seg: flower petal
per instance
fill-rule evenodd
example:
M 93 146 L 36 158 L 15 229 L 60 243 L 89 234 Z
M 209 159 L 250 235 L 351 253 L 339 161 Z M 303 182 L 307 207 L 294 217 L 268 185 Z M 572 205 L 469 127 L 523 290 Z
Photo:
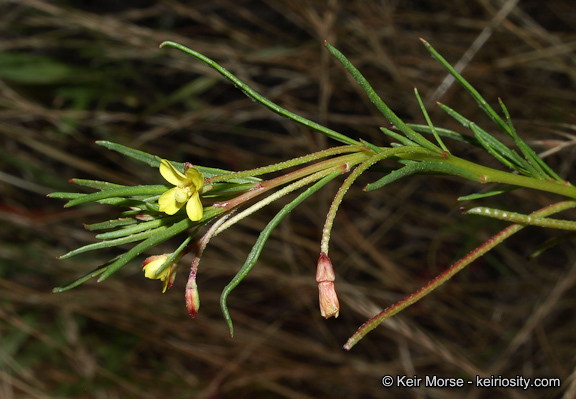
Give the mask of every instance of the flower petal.
M 172 184 L 176 186 L 182 185 L 186 185 L 189 181 L 187 177 L 175 168 L 168 160 L 162 159 L 159 169 L 161 174 L 165 180 Z
M 200 190 L 204 184 L 204 178 L 202 174 L 198 169 L 192 167 L 187 169 L 186 168 L 185 174 L 187 179 L 192 182 L 192 183 L 196 189 L 196 190 Z
M 165 284 L 164 291 L 162 292 L 165 292 L 166 288 L 170 289 L 172 286 L 175 280 L 176 273 L 178 269 L 179 265 L 178 263 L 172 263 L 170 267 L 170 273 L 168 277 L 167 278 L 167 284 Z
M 190 220 L 195 221 L 202 219 L 203 213 L 203 208 L 199 196 L 198 192 L 195 192 L 188 201 L 186 208 L 187 213 Z
M 174 281 L 176 272 L 178 268 L 178 264 L 176 260 L 170 263 L 159 273 L 158 273 L 163 264 L 167 261 L 172 254 L 167 253 L 162 255 L 156 255 L 146 258 L 142 265 L 145 276 L 150 279 L 160 279 L 163 283 L 163 293 L 169 288 L 171 287 Z
M 320 306 L 321 316 L 327 319 L 328 318 L 333 317 L 337 318 L 339 315 L 339 303 L 337 295 L 335 291 L 334 282 L 322 282 L 318 284 L 319 292 L 319 302 Z
M 164 270 L 171 274 L 166 275 L 164 272 L 162 273 L 163 277 L 159 278 L 163 281 L 163 288 L 162 293 L 165 293 L 168 287 L 172 285 L 171 282 L 171 275 L 172 277 L 171 271 L 173 264 L 170 264 L 169 267 L 168 267 Z
M 169 215 L 173 215 L 183 206 L 185 202 L 181 202 L 177 201 L 177 196 L 179 188 L 175 187 L 170 189 L 162 194 L 158 200 L 159 208 L 160 211 L 165 213 Z
M 158 270 L 164 263 L 168 258 L 170 254 L 165 254 L 161 255 L 156 255 L 146 258 L 142 265 L 144 273 L 146 278 L 153 279 L 161 279 L 166 273 L 166 268 L 158 277 L 156 274 Z

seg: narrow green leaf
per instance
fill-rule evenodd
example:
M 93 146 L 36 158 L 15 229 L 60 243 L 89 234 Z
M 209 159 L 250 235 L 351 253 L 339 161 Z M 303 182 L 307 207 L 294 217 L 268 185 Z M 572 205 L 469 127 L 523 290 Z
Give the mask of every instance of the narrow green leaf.
M 493 136 L 489 134 L 485 131 L 478 127 L 478 131 L 482 133 L 483 139 L 480 145 L 485 148 L 485 144 L 482 143 L 488 143 L 489 146 L 495 149 L 500 153 L 510 159 L 514 158 L 513 151 Z M 461 124 L 465 127 L 469 129 L 472 121 L 466 118 L 453 109 L 442 103 L 437 103 L 439 107 Z M 516 158 L 520 161 L 523 159 L 516 154 Z M 477 139 L 479 138 L 475 136 Z
M 477 193 L 465 196 L 458 197 L 458 201 L 465 201 L 481 199 L 498 195 L 518 189 L 521 187 L 513 186 L 509 186 L 501 189 L 489 191 L 484 193 Z
M 276 113 L 319 132 L 338 141 L 348 144 L 359 145 L 359 142 L 333 130 L 295 114 L 283 108 L 262 96 L 257 93 L 231 73 L 214 61 L 203 55 L 180 44 L 168 41 L 161 43 L 160 47 L 168 46 L 173 47 L 190 55 L 203 62 L 207 65 L 215 70 L 231 82 L 247 96 Z
M 143 252 L 161 243 L 193 226 L 197 222 L 192 222 L 190 219 L 186 218 L 164 230 L 158 233 L 153 235 L 144 241 L 138 244 L 124 254 L 115 261 L 109 265 L 98 280 L 98 282 L 102 282 Z
M 83 196 L 87 194 L 81 193 L 58 192 L 48 193 L 47 197 L 51 198 L 62 199 L 75 199 Z
M 89 273 L 67 285 L 61 287 L 57 287 L 52 290 L 53 293 L 61 293 L 69 290 L 76 287 L 93 278 L 103 273 L 107 268 L 109 264 L 113 262 L 116 258 L 100 266 Z
M 159 168 L 161 162 L 161 158 L 157 156 L 138 150 L 118 144 L 113 142 L 107 141 L 96 141 L 96 145 L 97 144 L 106 148 L 112 150 L 136 160 L 147 164 L 152 167 Z
M 233 336 L 234 329 L 231 317 L 227 305 L 227 298 L 232 291 L 244 278 L 247 275 L 258 259 L 264 245 L 275 227 L 279 224 L 282 219 L 302 202 L 329 182 L 341 174 L 339 171 L 328 175 L 314 184 L 303 192 L 295 199 L 282 208 L 261 232 L 256 242 L 248 256 L 244 264 L 227 286 L 223 289 L 220 300 L 220 304 L 223 315 L 228 325 L 230 331 L 230 335 Z
M 381 188 L 386 185 L 404 177 L 415 174 L 443 174 L 461 177 L 474 181 L 480 181 L 480 176 L 472 173 L 464 169 L 438 161 L 422 161 L 424 162 L 411 163 L 402 168 L 392 172 L 375 182 L 367 185 L 364 189 L 366 191 L 373 191 Z
M 225 211 L 223 208 L 218 208 L 208 207 L 204 209 L 204 216 L 200 221 L 194 222 L 187 218 L 184 219 L 157 234 L 155 234 L 139 244 L 135 246 L 112 263 L 108 267 L 102 276 L 97 280 L 100 282 L 106 279 L 137 256 L 143 252 L 196 225 L 200 226 L 205 224 L 213 218 Z
M 502 119 L 487 102 L 474 87 L 467 82 L 427 41 L 420 39 L 433 58 L 437 60 L 460 84 L 475 100 L 483 111 L 505 132 L 510 135 L 507 124 Z
M 448 129 L 435 127 L 435 129 L 438 135 L 444 137 L 449 138 L 468 144 L 476 146 L 482 148 L 482 146 L 478 140 L 474 137 L 462 134 Z M 407 124 L 409 127 L 418 132 L 432 134 L 432 130 L 428 125 L 412 124 Z
M 161 274 L 164 270 L 171 263 L 180 255 L 182 251 L 184 251 L 190 242 L 199 230 L 201 226 L 198 226 L 181 244 L 166 260 L 158 269 L 155 274 L 157 276 Z
M 420 39 L 432 56 L 462 85 L 476 101 L 480 107 L 504 132 L 514 139 L 517 145 L 525 156 L 528 162 L 532 164 L 537 171 L 537 175 L 533 175 L 534 178 L 541 174 L 539 170 L 556 180 L 562 182 L 563 180 L 539 157 L 533 151 L 525 142 L 518 137 L 510 121 L 510 116 L 500 100 L 499 100 L 509 123 L 505 123 L 502 119 L 480 94 L 477 90 L 472 87 L 432 46 L 424 40 Z
M 430 129 L 438 144 L 443 150 L 449 153 L 450 152 L 441 139 L 432 123 L 427 111 L 421 98 L 416 88 L 414 88 L 414 90 L 418 103 Z
M 405 146 L 417 146 L 419 145 L 404 136 L 384 127 L 380 127 L 380 129 L 383 133 L 392 138 L 395 139 Z
M 451 108 L 443 104 L 437 103 L 441 108 L 465 127 L 472 130 L 481 146 L 492 155 L 509 168 L 517 171 L 524 175 L 532 177 L 535 172 L 529 163 L 524 159 L 497 139 Z
M 58 259 L 65 259 L 89 251 L 113 247 L 146 239 L 153 235 L 158 233 L 166 229 L 167 227 L 163 226 L 156 229 L 151 230 L 116 239 L 99 242 L 86 245 L 71 251 L 59 257 Z
M 108 229 L 130 225 L 138 223 L 138 220 L 131 217 L 129 218 L 121 218 L 113 220 L 91 224 L 85 224 L 84 226 L 87 230 L 91 231 L 104 229 Z
M 499 102 L 506 118 L 510 133 L 512 136 L 516 145 L 521 151 L 528 163 L 532 165 L 537 173 L 541 176 L 542 179 L 556 180 L 562 182 L 563 180 L 539 157 L 517 133 L 514 127 L 509 113 L 503 101 L 499 98 Z
M 330 53 L 335 57 L 354 78 L 361 87 L 366 93 L 371 101 L 386 118 L 411 140 L 417 143 L 424 148 L 437 152 L 443 151 L 423 136 L 409 128 L 385 103 L 376 93 L 372 87 L 364 77 L 346 57 L 338 50 L 327 42 L 325 42 L 325 46 Z
M 107 198 L 95 201 L 100 204 L 120 206 L 127 207 L 133 207 L 138 208 L 144 210 L 158 212 L 158 205 L 154 203 L 147 203 L 144 201 L 138 201 L 133 199 L 119 198 Z M 56 192 L 48 194 L 48 198 L 65 199 L 70 199 L 70 200 L 82 198 L 90 194 L 80 193 Z M 141 211 L 136 211 L 137 214 Z
M 159 207 L 157 203 L 141 201 L 136 200 L 132 199 L 122 198 L 108 198 L 106 199 L 98 200 L 98 204 L 113 205 L 119 207 L 124 207 L 135 208 L 140 209 L 134 212 L 138 213 L 142 211 L 153 212 L 159 213 Z
M 145 185 L 140 186 L 126 186 L 109 189 L 89 194 L 86 194 L 67 203 L 64 207 L 70 207 L 85 203 L 96 201 L 109 198 L 124 197 L 128 196 L 161 194 L 172 187 L 168 185 Z
M 177 221 L 183 218 L 180 216 L 169 216 L 154 220 L 140 223 L 126 227 L 122 229 L 117 230 L 99 234 L 95 236 L 98 239 L 113 239 L 123 237 L 134 234 L 144 231 L 159 228 L 157 227 L 172 225 Z
M 532 177 L 532 174 L 524 168 L 521 168 L 516 164 L 512 162 L 504 155 L 500 153 L 486 141 L 488 136 L 475 124 L 471 122 L 468 127 L 472 130 L 478 140 L 482 145 L 487 152 L 494 157 L 500 162 L 509 168 L 520 172 L 525 175 Z
M 154 168 L 159 168 L 160 163 L 162 158 L 148 153 L 108 141 L 96 141 L 97 144 L 139 161 L 143 162 Z M 193 166 L 200 171 L 204 176 L 206 178 L 231 173 L 231 172 L 223 169 L 206 167 L 195 165 Z M 262 180 L 254 177 L 244 177 L 246 178 L 231 179 L 230 182 L 235 183 L 252 183 L 260 181 Z M 170 161 L 178 171 L 183 172 L 185 167 L 185 163 Z
M 381 148 L 365 140 L 361 139 L 360 138 L 360 142 L 369 149 L 376 153 L 380 153 L 382 150 Z
M 91 180 L 72 178 L 69 182 L 77 185 L 86 187 L 93 188 L 100 190 L 105 190 L 111 188 L 121 187 L 125 187 L 125 186 L 108 182 L 103 181 Z

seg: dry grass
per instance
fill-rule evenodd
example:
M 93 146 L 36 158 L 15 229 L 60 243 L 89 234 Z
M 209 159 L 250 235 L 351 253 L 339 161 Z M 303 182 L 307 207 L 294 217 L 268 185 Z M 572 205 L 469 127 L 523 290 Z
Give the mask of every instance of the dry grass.
M 295 157 L 331 145 L 325 138 L 279 118 L 241 95 L 213 72 L 175 50 L 157 48 L 163 40 L 175 40 L 215 59 L 273 101 L 347 134 L 385 145 L 376 127 L 387 124 L 320 44 L 325 38 L 337 46 L 362 71 L 392 108 L 409 121 L 423 122 L 411 89 L 416 86 L 431 102 L 438 99 L 474 119 L 485 120 L 459 87 L 441 84 L 446 74 L 428 55 L 417 39 L 423 36 L 454 64 L 466 53 L 474 57 L 461 63 L 466 77 L 491 101 L 502 95 L 521 132 L 540 151 L 551 150 L 550 164 L 573 182 L 576 57 L 575 7 L 564 1 L 383 1 L 152 1 L 111 2 L 22 0 L 0 2 L 0 191 L 0 240 L 0 398 L 465 398 L 572 398 L 576 396 L 576 323 L 573 317 L 576 276 L 576 252 L 568 242 L 528 263 L 525 257 L 536 245 L 556 234 L 529 228 L 426 299 L 383 324 L 347 354 L 340 347 L 365 319 L 416 289 L 504 225 L 458 214 L 457 196 L 473 192 L 478 187 L 449 180 L 413 178 L 372 194 L 351 190 L 337 219 L 331 249 L 342 306 L 340 318 L 326 321 L 319 317 L 314 276 L 321 227 L 331 193 L 318 194 L 279 226 L 249 278 L 229 297 L 237 335 L 230 339 L 218 306 L 219 292 L 237 270 L 274 208 L 219 236 L 210 244 L 200 266 L 199 284 L 202 306 L 199 316 L 191 321 L 184 310 L 182 275 L 168 294 L 160 295 L 158 282 L 144 281 L 137 264 L 132 264 L 104 283 L 90 282 L 68 293 L 53 295 L 50 288 L 74 279 L 115 254 L 111 251 L 56 262 L 58 255 L 94 239 L 80 224 L 114 215 L 109 208 L 63 210 L 60 202 L 44 198 L 47 192 L 69 188 L 65 181 L 72 177 L 104 179 L 124 183 L 158 182 L 156 172 L 125 160 L 92 144 L 98 139 L 112 140 L 172 159 L 237 170 Z M 379 380 L 386 374 L 475 378 L 492 375 L 561 378 L 561 389 L 383 389 Z M 551 197 L 522 191 L 506 199 L 489 199 L 491 205 L 532 210 L 550 203 Z M 431 104 L 430 112 L 437 125 L 457 128 Z

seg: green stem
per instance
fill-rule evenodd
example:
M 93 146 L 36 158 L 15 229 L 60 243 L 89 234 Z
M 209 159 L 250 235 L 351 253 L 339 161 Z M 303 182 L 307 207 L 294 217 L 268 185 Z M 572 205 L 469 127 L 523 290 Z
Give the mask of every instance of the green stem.
M 425 155 L 433 159 L 442 159 L 442 154 L 438 154 L 430 150 L 420 147 L 403 146 L 392 148 L 381 148 L 380 151 L 362 162 L 350 175 L 342 184 L 333 200 L 327 215 L 323 231 L 321 242 L 321 252 L 328 254 L 330 236 L 334 220 L 340 204 L 348 190 L 355 180 L 365 171 L 376 162 L 383 160 L 392 156 L 403 156 L 407 158 L 411 156 L 420 156 Z
M 480 165 L 449 154 L 445 158 L 431 157 L 427 155 L 422 156 L 418 155 L 414 156 L 401 156 L 404 158 L 425 161 L 432 160 L 442 162 L 466 170 L 475 175 L 479 176 L 477 181 L 481 183 L 501 183 L 553 193 L 576 199 L 576 188 L 567 182 L 562 182 L 537 179 L 498 170 Z
M 347 177 L 338 190 L 332 202 L 327 215 L 323 229 L 321 241 L 321 248 L 320 252 L 328 256 L 330 236 L 336 214 L 343 199 L 348 190 L 353 183 L 363 172 L 388 153 L 386 150 L 383 156 L 382 153 L 377 154 L 369 158 L 363 162 Z

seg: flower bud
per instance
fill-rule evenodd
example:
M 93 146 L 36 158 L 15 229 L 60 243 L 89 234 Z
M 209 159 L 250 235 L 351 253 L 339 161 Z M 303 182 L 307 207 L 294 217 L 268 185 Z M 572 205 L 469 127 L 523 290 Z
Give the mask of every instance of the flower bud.
M 192 318 L 195 317 L 199 309 L 200 304 L 198 291 L 196 281 L 196 270 L 192 269 L 189 276 L 185 291 L 185 296 L 186 306 L 189 313 Z
M 162 272 L 157 275 L 157 272 L 170 256 L 172 254 L 164 254 L 158 255 L 151 256 L 145 259 L 142 265 L 143 270 L 146 278 L 153 279 L 160 279 L 163 283 L 163 292 L 165 292 L 167 288 L 171 287 L 174 281 L 176 272 L 178 266 L 176 262 L 171 262 Z
M 318 260 L 317 266 L 316 281 L 319 283 L 328 281 L 332 282 L 335 280 L 335 276 L 332 264 L 329 258 L 326 253 L 322 252 Z
M 319 296 L 319 302 L 321 314 L 323 318 L 338 317 L 339 313 L 339 303 L 333 281 L 335 280 L 335 276 L 332 264 L 326 253 L 322 252 L 318 260 L 317 267 L 316 281 L 318 282 Z

